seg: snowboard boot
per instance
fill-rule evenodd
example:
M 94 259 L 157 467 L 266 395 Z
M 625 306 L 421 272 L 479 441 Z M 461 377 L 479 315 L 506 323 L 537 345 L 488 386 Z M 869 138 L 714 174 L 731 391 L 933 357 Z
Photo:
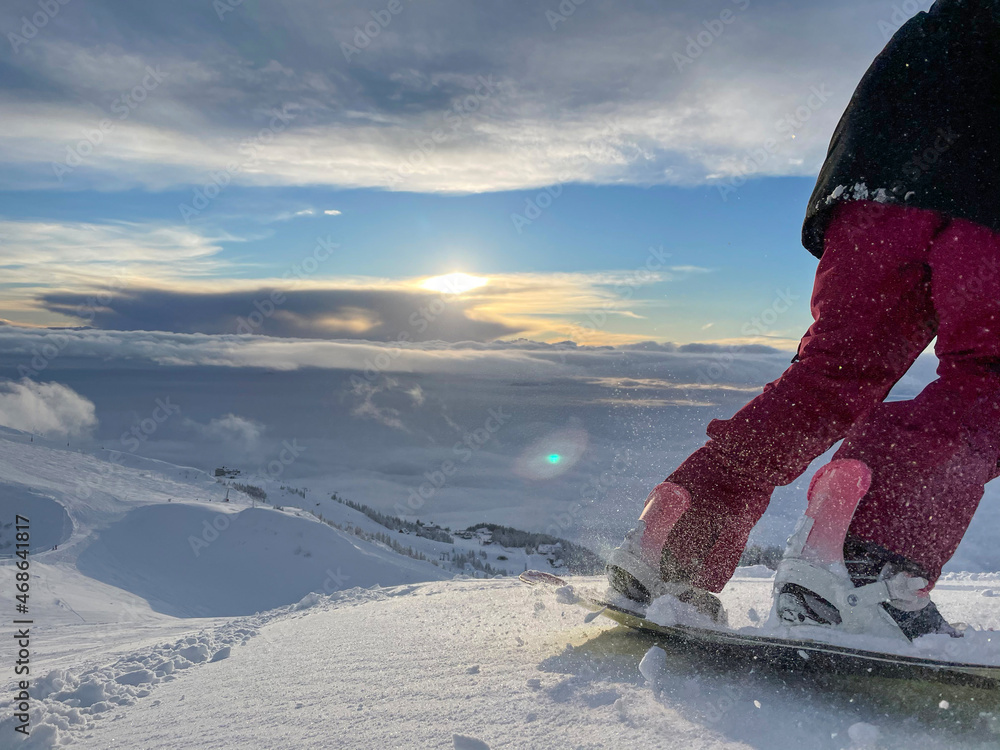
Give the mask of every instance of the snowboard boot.
M 775 579 L 775 617 L 784 624 L 825 626 L 848 633 L 909 640 L 930 633 L 945 633 L 956 636 L 960 634 L 945 621 L 927 595 L 928 580 L 915 565 L 877 546 L 855 539 L 847 540 L 847 530 L 858 503 L 870 486 L 871 474 L 864 462 L 840 459 L 821 468 L 810 484 L 806 514 L 791 538 Z
M 901 563 L 886 562 L 887 551 L 878 548 L 880 552 L 845 560 L 850 582 L 855 589 L 869 587 L 884 588 L 889 598 L 867 603 L 888 615 L 905 638 L 912 641 L 921 636 L 931 634 L 944 634 L 954 638 L 962 637 L 962 633 L 945 620 L 932 600 L 920 591 L 927 585 L 927 579 L 911 571 L 914 565 L 905 561 Z M 789 624 L 798 625 L 804 624 L 837 627 L 843 627 L 843 620 L 838 609 L 828 600 L 799 584 L 785 582 L 778 594 L 777 610 L 781 620 Z M 847 593 L 845 598 L 850 604 L 852 594 Z
M 920 567 L 900 556 L 887 550 L 879 545 L 849 536 L 844 546 L 845 564 L 849 575 L 856 588 L 878 581 L 891 580 L 901 575 L 926 585 L 926 575 Z M 915 595 L 910 606 L 917 605 L 916 609 L 908 608 L 906 601 L 887 602 L 880 605 L 897 624 L 905 636 L 911 641 L 920 636 L 930 634 L 945 634 L 955 638 L 962 637 L 962 633 L 945 620 L 934 603 L 927 595 Z
M 665 544 L 667 538 L 674 525 L 690 504 L 690 497 L 686 490 L 675 484 L 664 482 L 657 486 L 650 494 L 637 527 L 628 532 L 622 545 L 610 554 L 606 568 L 606 574 L 611 588 L 639 604 L 647 605 L 660 596 L 669 595 L 688 605 L 717 624 L 726 626 L 726 615 L 721 601 L 713 594 L 692 584 L 693 574 L 681 567 Z

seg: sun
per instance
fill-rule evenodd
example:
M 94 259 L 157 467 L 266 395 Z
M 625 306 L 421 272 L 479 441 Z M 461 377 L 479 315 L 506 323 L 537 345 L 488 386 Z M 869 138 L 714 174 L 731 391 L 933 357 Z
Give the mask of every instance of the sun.
M 483 277 L 479 277 L 464 273 L 458 272 L 429 278 L 421 282 L 421 287 L 438 292 L 450 294 L 461 294 L 486 285 L 490 279 Z

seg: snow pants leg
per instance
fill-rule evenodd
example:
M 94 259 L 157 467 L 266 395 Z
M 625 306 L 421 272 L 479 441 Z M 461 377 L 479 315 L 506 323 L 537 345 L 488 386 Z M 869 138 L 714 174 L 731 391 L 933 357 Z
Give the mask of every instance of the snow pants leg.
M 837 457 L 862 459 L 873 469 L 873 485 L 857 511 L 850 534 L 879 544 L 923 566 L 933 580 L 959 543 L 982 495 L 984 483 L 996 475 L 1000 443 L 1000 238 L 981 226 L 919 209 L 854 201 L 839 206 L 829 226 L 811 300 L 814 322 L 804 337 L 792 367 L 729 420 L 712 420 L 707 429 L 710 440 L 667 478 L 689 490 L 693 503 L 672 530 L 666 544 L 679 565 L 693 575 L 696 585 L 719 592 L 734 572 L 751 530 L 765 510 L 775 487 L 790 483 L 839 439 L 846 439 Z M 912 401 L 883 403 L 888 392 L 937 334 L 940 378 Z

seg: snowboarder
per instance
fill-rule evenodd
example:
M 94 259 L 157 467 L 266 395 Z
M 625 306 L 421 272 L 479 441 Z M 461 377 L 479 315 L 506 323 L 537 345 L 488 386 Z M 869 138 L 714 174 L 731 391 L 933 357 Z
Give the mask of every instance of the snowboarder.
M 930 632 L 957 635 L 927 596 L 966 531 L 988 481 L 1000 474 L 1000 187 L 1000 13 L 998 0 L 938 0 L 928 12 L 920 12 L 900 29 L 866 72 L 837 128 L 809 204 L 803 230 L 803 245 L 820 259 L 811 302 L 814 319 L 787 371 L 730 419 L 708 424 L 708 442 L 651 492 L 638 525 L 609 559 L 608 576 L 612 587 L 641 602 L 668 592 L 720 620 L 725 616 L 716 595 L 732 576 L 751 530 L 766 509 L 774 487 L 791 483 L 818 457 L 843 438 L 835 459 L 870 472 L 870 485 L 855 509 L 844 546 L 845 586 L 862 587 L 879 581 L 891 595 L 865 605 L 909 640 Z M 841 621 L 828 596 L 791 584 L 779 590 L 779 615 L 788 621 L 833 626 Z M 935 337 L 939 377 L 912 400 L 884 402 L 890 390 Z

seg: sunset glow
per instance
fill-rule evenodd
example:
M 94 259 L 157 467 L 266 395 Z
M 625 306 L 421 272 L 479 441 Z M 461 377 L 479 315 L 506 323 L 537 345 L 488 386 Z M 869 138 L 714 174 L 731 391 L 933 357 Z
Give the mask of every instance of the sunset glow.
M 484 277 L 479 277 L 464 273 L 457 272 L 449 274 L 430 278 L 422 282 L 421 286 L 426 289 L 443 293 L 454 294 L 460 294 L 486 285 L 489 280 Z

